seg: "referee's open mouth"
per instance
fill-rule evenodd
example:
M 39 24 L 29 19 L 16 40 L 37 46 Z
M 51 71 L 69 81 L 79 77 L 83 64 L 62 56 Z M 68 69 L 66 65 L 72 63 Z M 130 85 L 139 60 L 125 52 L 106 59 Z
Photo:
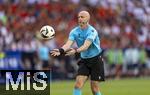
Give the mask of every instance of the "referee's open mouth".
M 82 26 L 83 24 L 84 23 L 80 21 L 78 22 L 79 26 Z

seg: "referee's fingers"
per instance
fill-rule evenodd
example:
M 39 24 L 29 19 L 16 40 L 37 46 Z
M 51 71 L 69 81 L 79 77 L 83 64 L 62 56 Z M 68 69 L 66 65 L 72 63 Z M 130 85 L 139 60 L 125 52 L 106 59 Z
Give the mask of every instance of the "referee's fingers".
M 51 50 L 50 53 L 58 53 L 60 51 Z
M 55 51 L 59 52 L 59 49 L 54 49 L 50 51 Z
M 70 54 L 69 53 L 65 53 L 65 56 L 69 56 Z

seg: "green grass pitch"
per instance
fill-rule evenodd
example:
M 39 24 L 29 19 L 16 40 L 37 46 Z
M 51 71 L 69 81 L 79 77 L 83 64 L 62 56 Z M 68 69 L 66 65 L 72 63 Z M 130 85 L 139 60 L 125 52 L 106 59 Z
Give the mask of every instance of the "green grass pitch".
M 100 83 L 100 87 L 102 94 L 103 95 L 150 95 L 150 78 L 131 78 L 133 79 L 129 79 L 113 80 L 107 80 L 104 82 Z M 50 85 L 50 95 L 72 95 L 73 88 L 75 81 L 53 81 Z M 16 93 L 10 92 L 3 90 L 1 89 L 5 87 L 5 86 L 0 85 L 0 95 L 48 95 L 43 93 L 38 93 L 38 92 L 34 94 L 32 91 L 24 92 L 25 91 L 21 92 L 17 91 Z M 89 81 L 87 81 L 82 90 L 82 95 L 92 95 L 90 87 Z
M 100 87 L 102 94 L 103 95 L 150 95 L 150 78 L 135 78 L 133 79 L 129 79 L 113 80 L 107 80 L 104 82 L 100 83 Z M 74 87 L 74 81 L 58 81 L 60 82 L 56 81 L 58 82 L 52 82 L 51 85 L 51 95 L 72 95 L 73 85 Z M 83 88 L 82 95 L 92 95 L 90 88 L 90 86 L 89 81 L 87 81 Z

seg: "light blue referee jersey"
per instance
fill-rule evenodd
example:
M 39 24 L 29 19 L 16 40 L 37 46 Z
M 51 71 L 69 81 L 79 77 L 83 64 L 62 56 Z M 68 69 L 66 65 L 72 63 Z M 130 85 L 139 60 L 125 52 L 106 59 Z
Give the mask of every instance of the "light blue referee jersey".
M 96 56 L 101 53 L 102 49 L 100 47 L 100 42 L 98 34 L 95 28 L 90 25 L 87 25 L 89 26 L 85 29 L 82 29 L 78 26 L 73 29 L 72 30 L 69 35 L 69 40 L 75 41 L 76 42 L 78 47 L 80 47 L 84 44 L 85 40 L 89 40 L 93 42 L 92 43 L 89 48 L 85 51 L 81 52 L 81 58 L 85 59 L 86 58 L 91 58 Z

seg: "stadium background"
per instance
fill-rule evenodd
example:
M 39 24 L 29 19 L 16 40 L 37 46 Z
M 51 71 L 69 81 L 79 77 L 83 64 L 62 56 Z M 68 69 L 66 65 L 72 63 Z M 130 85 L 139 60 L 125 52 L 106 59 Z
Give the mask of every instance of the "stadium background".
M 52 82 L 54 89 L 57 84 L 57 81 L 67 80 L 70 81 L 74 81 L 76 71 L 78 67 L 76 63 L 78 58 L 78 56 L 52 58 L 49 54 L 49 50 L 61 47 L 67 39 L 69 33 L 71 29 L 77 25 L 77 13 L 81 10 L 85 10 L 89 11 L 91 15 L 91 19 L 90 23 L 97 29 L 101 39 L 101 46 L 104 50 L 103 57 L 104 55 L 105 66 L 106 84 L 104 83 L 101 85 L 106 85 L 108 80 L 118 80 L 121 84 L 125 84 L 135 82 L 129 79 L 131 78 L 138 79 L 137 85 L 136 83 L 134 88 L 138 87 L 138 83 L 145 82 L 143 86 L 148 88 L 148 84 L 150 73 L 150 0 L 0 0 L 0 70 L 7 69 L 39 69 L 43 70 L 51 68 L 52 70 L 52 80 L 54 80 L 54 85 Z M 37 39 L 36 34 L 42 26 L 47 24 L 53 26 L 56 32 L 56 35 L 54 39 L 49 41 L 44 41 Z M 46 61 L 49 61 L 49 66 L 42 68 L 42 64 Z M 66 84 L 72 84 L 71 88 L 73 88 L 73 83 L 68 82 L 63 83 Z M 129 78 L 126 82 L 121 80 L 125 78 Z M 109 88 L 105 87 L 104 93 Z M 127 91 L 128 95 L 131 93 Z M 115 95 L 113 94 L 109 93 L 109 95 Z M 76 45 L 72 46 L 76 48 Z M 0 81 L 3 81 L 1 77 Z M 72 89 L 69 90 L 72 91 Z M 134 95 L 134 93 L 131 94 Z

